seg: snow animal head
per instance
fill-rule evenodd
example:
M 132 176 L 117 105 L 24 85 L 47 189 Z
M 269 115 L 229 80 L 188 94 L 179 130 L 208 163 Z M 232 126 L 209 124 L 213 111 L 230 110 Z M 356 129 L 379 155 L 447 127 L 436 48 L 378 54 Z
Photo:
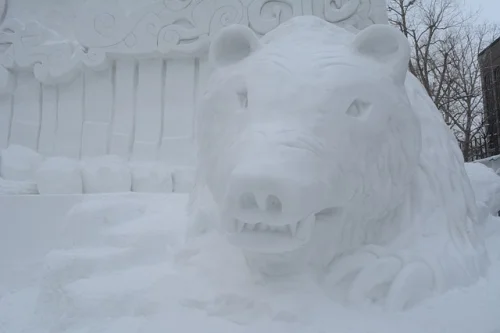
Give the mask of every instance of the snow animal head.
M 357 35 L 315 17 L 304 16 L 292 19 L 259 40 L 247 26 L 234 25 L 223 29 L 213 41 L 210 50 L 210 58 L 215 67 L 202 103 L 198 125 L 199 163 L 199 182 L 207 187 L 216 204 L 222 229 L 227 232 L 230 242 L 245 249 L 265 253 L 284 253 L 308 244 L 315 229 L 320 225 L 338 227 L 348 220 L 349 228 L 364 229 L 360 224 L 379 219 L 399 204 L 415 172 L 420 151 L 420 127 L 405 93 L 404 84 L 410 52 L 407 39 L 395 29 L 384 25 L 373 25 Z

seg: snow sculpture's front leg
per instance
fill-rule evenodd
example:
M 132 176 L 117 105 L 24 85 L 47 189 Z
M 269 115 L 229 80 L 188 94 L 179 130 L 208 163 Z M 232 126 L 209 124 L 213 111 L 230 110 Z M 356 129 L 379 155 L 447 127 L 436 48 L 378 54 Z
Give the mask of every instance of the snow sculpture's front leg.
M 359 304 L 367 302 L 381 302 L 390 310 L 402 310 L 429 296 L 436 288 L 435 268 L 426 259 L 413 257 L 402 251 L 392 251 L 384 247 L 371 245 L 365 246 L 350 254 L 343 255 L 332 262 L 323 283 L 333 297 L 340 298 L 350 304 Z

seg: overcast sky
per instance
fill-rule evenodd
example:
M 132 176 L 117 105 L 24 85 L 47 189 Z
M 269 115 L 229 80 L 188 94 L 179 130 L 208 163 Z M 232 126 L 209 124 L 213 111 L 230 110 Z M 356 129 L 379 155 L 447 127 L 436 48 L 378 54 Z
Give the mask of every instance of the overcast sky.
M 481 15 L 484 19 L 495 23 L 500 24 L 500 0 L 464 0 L 473 9 L 481 9 Z

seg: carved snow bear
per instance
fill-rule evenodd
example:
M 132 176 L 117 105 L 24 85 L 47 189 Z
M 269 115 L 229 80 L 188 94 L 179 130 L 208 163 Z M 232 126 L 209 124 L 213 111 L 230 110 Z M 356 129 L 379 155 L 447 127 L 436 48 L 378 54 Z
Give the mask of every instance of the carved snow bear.
M 351 32 L 312 16 L 292 18 L 259 40 L 247 26 L 235 25 L 224 28 L 213 40 L 209 55 L 215 68 L 202 101 L 197 125 L 198 165 L 197 183 L 192 194 L 192 204 L 200 220 L 216 216 L 219 230 L 225 233 L 231 243 L 243 249 L 250 266 L 268 274 L 285 274 L 304 263 L 318 273 L 321 283 L 332 296 L 348 303 L 379 302 L 392 309 L 406 308 L 432 294 L 441 293 L 453 287 L 470 285 L 484 275 L 489 262 L 483 242 L 476 231 L 478 223 L 474 196 L 464 168 L 464 161 L 455 139 L 420 83 L 407 70 L 410 54 L 409 43 L 399 31 L 387 25 L 373 25 L 360 32 Z

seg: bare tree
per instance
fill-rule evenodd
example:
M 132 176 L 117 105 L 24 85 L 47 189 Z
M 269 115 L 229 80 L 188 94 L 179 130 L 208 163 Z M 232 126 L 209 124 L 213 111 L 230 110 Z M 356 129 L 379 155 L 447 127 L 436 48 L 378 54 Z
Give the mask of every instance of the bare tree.
M 453 29 L 461 26 L 465 21 L 459 7 L 454 0 L 389 0 L 389 6 L 390 22 L 399 27 L 409 40 L 412 46 L 412 58 L 409 65 L 410 70 L 422 83 L 428 93 L 439 107 L 441 99 L 446 93 L 448 88 L 445 83 L 445 77 L 448 64 L 450 48 L 448 41 Z
M 410 71 L 420 80 L 427 92 L 443 115 L 446 122 L 454 132 L 461 145 L 465 160 L 470 160 L 473 141 L 480 136 L 484 136 L 482 95 L 481 90 L 481 76 L 477 56 L 479 52 L 498 36 L 498 27 L 484 24 L 477 25 L 477 13 L 467 13 L 456 0 L 389 0 L 388 6 L 389 10 L 390 22 L 399 28 L 408 38 L 412 47 L 412 56 L 409 66 Z
M 499 34 L 497 26 L 484 24 L 480 25 L 467 24 L 456 31 L 455 35 L 450 39 L 451 49 L 447 79 L 451 87 L 451 92 L 447 99 L 447 106 L 442 110 L 451 121 L 451 126 L 455 131 L 457 138 L 461 144 L 465 160 L 470 160 L 472 150 L 478 148 L 473 146 L 479 137 L 483 139 L 485 132 L 483 100 L 481 77 L 481 71 L 477 56 L 482 50 L 492 42 L 493 38 Z

